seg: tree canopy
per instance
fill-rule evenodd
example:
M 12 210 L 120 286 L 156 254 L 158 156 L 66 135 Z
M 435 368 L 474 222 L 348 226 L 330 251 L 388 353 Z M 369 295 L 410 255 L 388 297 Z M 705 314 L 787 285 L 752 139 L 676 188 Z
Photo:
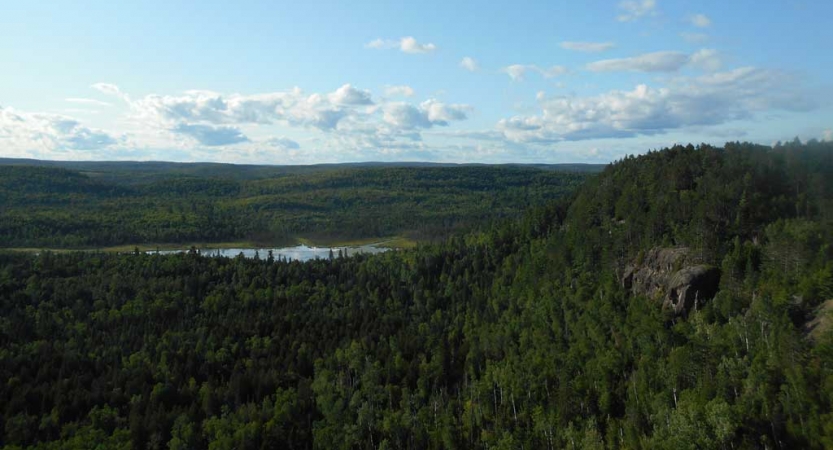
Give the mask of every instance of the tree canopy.
M 768 147 L 730 142 L 724 148 L 679 146 L 617 161 L 571 196 L 526 211 L 522 216 L 407 251 L 300 262 L 179 255 L 82 253 L 0 254 L 0 380 L 0 446 L 11 448 L 319 448 L 323 449 L 440 448 L 830 448 L 833 444 L 833 335 L 818 323 L 831 321 L 826 301 L 833 298 L 833 144 L 815 142 Z M 681 316 L 663 308 L 659 300 L 625 288 L 621 270 L 656 247 L 691 249 L 702 263 L 721 269 L 717 295 Z

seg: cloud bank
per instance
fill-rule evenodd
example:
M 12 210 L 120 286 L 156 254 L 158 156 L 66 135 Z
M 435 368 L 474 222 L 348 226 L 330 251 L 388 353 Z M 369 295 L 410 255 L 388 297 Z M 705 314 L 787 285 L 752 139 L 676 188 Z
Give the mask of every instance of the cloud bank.
M 11 148 L 29 148 L 48 152 L 62 149 L 77 150 L 100 150 L 116 144 L 119 140 L 114 136 L 104 131 L 86 127 L 76 120 L 62 115 L 20 112 L 13 109 L 0 107 L 0 139 L 4 140 Z
M 540 99 L 541 115 L 517 116 L 499 121 L 497 128 L 502 131 L 507 139 L 514 142 L 541 143 L 606 138 L 622 138 L 640 135 L 654 135 L 692 126 L 718 125 L 736 120 L 752 118 L 756 113 L 770 110 L 805 111 L 812 109 L 816 104 L 803 93 L 791 87 L 793 80 L 782 72 L 746 67 L 729 71 L 700 76 L 695 78 L 680 78 L 671 82 L 668 87 L 654 88 L 642 84 L 629 91 L 616 90 L 590 97 L 560 97 Z

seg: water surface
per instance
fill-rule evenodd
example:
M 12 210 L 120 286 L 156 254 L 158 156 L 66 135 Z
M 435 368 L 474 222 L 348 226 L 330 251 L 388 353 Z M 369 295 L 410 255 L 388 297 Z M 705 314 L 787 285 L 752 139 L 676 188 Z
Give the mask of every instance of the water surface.
M 270 249 L 275 260 L 281 259 L 303 261 L 320 258 L 329 258 L 331 253 L 334 257 L 338 257 L 340 250 L 344 256 L 350 256 L 361 253 L 370 254 L 382 253 L 390 249 L 384 247 L 380 247 L 375 244 L 350 247 L 311 247 L 304 245 L 300 245 L 292 247 L 272 248 L 224 248 L 220 249 L 204 248 L 199 249 L 200 253 L 205 256 L 235 257 L 242 253 L 245 258 L 253 258 L 256 256 L 262 259 L 267 259 Z M 172 250 L 149 251 L 146 253 L 171 254 L 189 251 L 186 249 Z

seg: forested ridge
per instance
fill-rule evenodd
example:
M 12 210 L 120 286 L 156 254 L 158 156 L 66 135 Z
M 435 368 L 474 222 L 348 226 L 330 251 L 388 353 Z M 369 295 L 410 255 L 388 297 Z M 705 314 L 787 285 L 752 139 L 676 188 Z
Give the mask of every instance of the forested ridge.
M 0 381 L 0 445 L 4 448 L 172 448 L 250 449 L 271 448 L 413 449 L 700 448 L 833 448 L 833 335 L 830 331 L 833 289 L 833 143 L 795 142 L 773 147 L 731 143 L 722 148 L 678 146 L 616 161 L 570 196 L 557 199 L 486 228 L 408 251 L 301 262 L 177 255 L 79 253 L 30 255 L 0 252 Z M 699 298 L 682 313 L 665 308 L 660 297 L 638 293 L 626 275 L 658 255 L 659 250 L 687 252 L 702 270 L 720 269 L 716 296 Z
M 102 171 L 109 165 L 88 163 L 95 172 L 47 166 L 0 165 L 0 247 L 79 248 L 142 244 L 180 244 L 247 241 L 260 245 L 292 244 L 298 238 L 321 239 L 325 241 L 404 236 L 417 241 L 440 240 L 452 234 L 520 214 L 527 208 L 540 206 L 572 192 L 589 174 L 522 167 L 484 166 L 411 167 L 304 167 L 296 168 L 257 166 L 195 165 L 173 166 L 177 171 L 160 164 L 117 165 L 118 171 Z

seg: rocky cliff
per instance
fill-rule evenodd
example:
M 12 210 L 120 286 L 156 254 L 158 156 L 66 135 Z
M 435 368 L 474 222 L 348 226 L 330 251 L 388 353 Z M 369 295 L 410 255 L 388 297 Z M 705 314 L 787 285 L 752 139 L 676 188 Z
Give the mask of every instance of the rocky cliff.
M 626 268 L 622 280 L 623 286 L 637 295 L 642 295 L 662 301 L 663 307 L 673 310 L 676 315 L 685 314 L 714 297 L 719 288 L 720 270 L 710 265 L 702 264 L 689 248 L 654 248 Z

